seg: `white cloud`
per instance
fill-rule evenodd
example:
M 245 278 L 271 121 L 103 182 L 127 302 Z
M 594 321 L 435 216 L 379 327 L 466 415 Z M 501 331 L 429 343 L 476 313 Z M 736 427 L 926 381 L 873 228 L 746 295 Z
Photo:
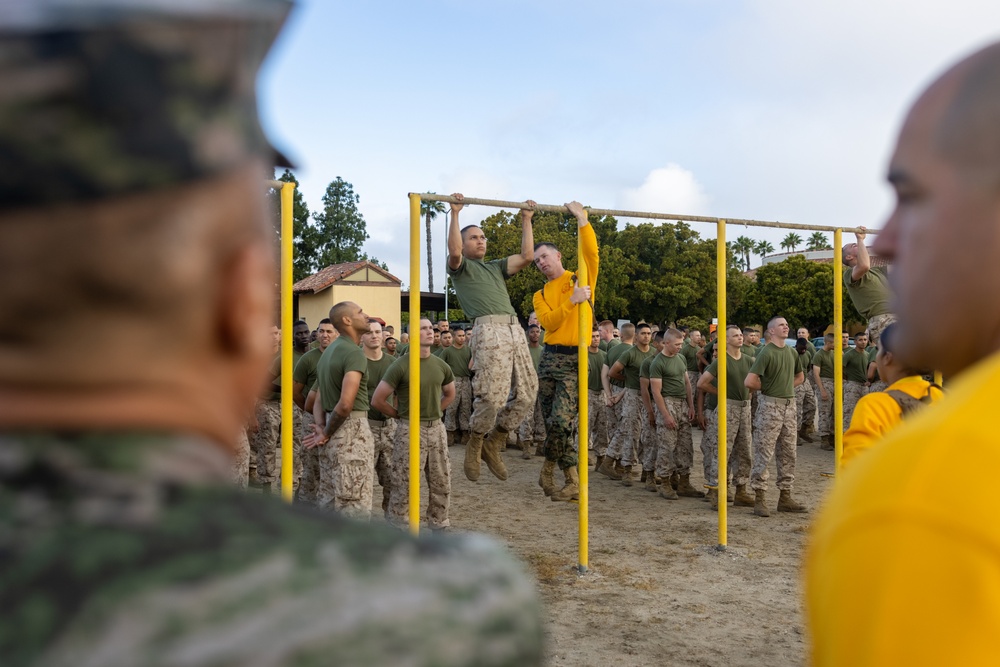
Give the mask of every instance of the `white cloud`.
M 624 209 L 637 211 L 699 215 L 707 214 L 708 198 L 692 172 L 670 162 L 666 167 L 654 169 L 649 173 L 641 186 L 624 190 L 619 197 L 620 206 Z

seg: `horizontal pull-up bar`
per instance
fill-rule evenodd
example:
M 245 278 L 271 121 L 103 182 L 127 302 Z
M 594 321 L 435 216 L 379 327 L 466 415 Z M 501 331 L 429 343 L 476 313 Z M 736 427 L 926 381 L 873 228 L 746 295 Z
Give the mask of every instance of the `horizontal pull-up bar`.
M 742 219 L 684 215 L 661 213 L 589 208 L 588 212 L 595 215 L 633 218 L 706 223 L 716 224 L 722 219 L 728 224 L 752 227 L 763 227 L 810 231 L 836 232 L 838 229 L 849 232 L 860 232 L 860 228 L 816 225 Z M 421 200 L 470 205 L 481 205 L 502 208 L 526 209 L 539 211 L 563 213 L 568 211 L 565 205 L 555 205 L 537 204 L 533 209 L 522 202 L 516 202 L 465 197 L 461 202 L 452 196 L 429 193 L 417 194 Z M 868 229 L 866 233 L 877 234 L 879 230 Z

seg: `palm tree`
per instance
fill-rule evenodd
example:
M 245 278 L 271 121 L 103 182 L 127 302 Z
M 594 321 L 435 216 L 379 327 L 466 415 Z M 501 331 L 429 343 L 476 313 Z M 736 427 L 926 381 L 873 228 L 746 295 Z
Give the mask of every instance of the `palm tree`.
M 793 232 L 787 235 L 780 244 L 782 248 L 787 250 L 790 252 L 795 252 L 797 246 L 801 244 L 803 240 L 799 235 Z
M 745 270 L 749 271 L 750 267 L 750 253 L 754 251 L 755 243 L 751 238 L 744 236 L 739 236 L 734 243 L 734 250 L 743 256 L 743 261 L 745 266 Z
M 761 240 L 755 245 L 754 250 L 760 257 L 762 262 L 764 258 L 768 255 L 773 253 L 775 249 L 771 243 L 765 240 Z
M 442 202 L 421 200 L 421 214 L 425 216 L 427 239 L 428 291 L 434 292 L 433 284 L 432 239 L 431 223 L 437 216 L 437 214 L 445 212 L 445 207 Z
M 825 234 L 821 232 L 813 232 L 810 236 L 807 242 L 806 251 L 819 251 L 832 248 L 831 247 Z

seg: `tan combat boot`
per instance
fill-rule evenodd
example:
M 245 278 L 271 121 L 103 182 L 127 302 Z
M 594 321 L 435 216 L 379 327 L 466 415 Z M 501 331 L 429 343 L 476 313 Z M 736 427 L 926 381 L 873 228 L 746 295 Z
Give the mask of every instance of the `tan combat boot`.
M 707 493 L 707 498 L 710 504 L 710 509 L 714 511 L 714 510 L 718 510 L 718 489 L 709 489 Z
M 658 491 L 654 471 L 646 471 L 645 490 L 655 493 Z
M 726 495 L 727 503 L 734 503 L 734 489 L 731 483 L 729 483 L 726 488 L 727 492 Z
M 555 462 L 546 460 L 544 463 L 540 473 L 538 483 L 546 496 L 552 496 L 556 492 L 554 477 L 554 473 L 556 465 Z
M 763 490 L 755 490 L 755 500 L 753 513 L 758 516 L 765 517 L 769 517 L 770 513 L 766 506 L 766 492 Z
M 447 433 L 447 447 L 451 447 L 455 445 L 456 436 L 456 432 L 450 429 Z
M 507 439 L 507 432 L 494 428 L 483 441 L 481 452 L 481 457 L 486 463 L 488 468 L 493 475 L 502 481 L 507 480 L 508 476 L 507 470 L 500 453 L 501 449 L 501 445 L 505 444 Z
M 669 479 L 670 486 L 676 491 L 678 487 L 679 481 L 679 475 L 676 471 L 670 474 Z
M 623 470 L 621 478 L 621 482 L 623 486 L 630 487 L 633 485 L 632 472 L 632 465 L 623 466 Z
M 737 485 L 734 497 L 734 506 L 747 507 L 755 507 L 755 496 L 748 494 L 746 485 Z
M 565 476 L 566 482 L 565 486 L 551 495 L 551 501 L 567 501 L 579 499 L 579 479 L 576 465 L 563 470 Z
M 483 445 L 483 441 L 484 435 L 472 432 L 466 445 L 464 464 L 463 468 L 466 476 L 471 481 L 477 481 L 480 474 L 480 462 Z
M 600 455 L 597 455 L 594 460 L 594 472 L 598 471 L 601 466 L 602 462 L 603 462 L 604 456 Z
M 658 488 L 658 495 L 669 500 L 677 500 L 679 497 L 676 491 L 671 485 L 668 477 L 662 479 Z
M 820 446 L 821 450 L 828 451 L 835 451 L 835 440 L 833 435 L 827 435 L 823 436 L 823 440 Z
M 605 475 L 613 480 L 621 480 L 621 475 L 616 470 L 616 461 L 609 457 L 605 456 L 600 467 L 598 468 L 597 472 Z
M 694 488 L 690 483 L 689 474 L 681 474 L 679 477 L 678 484 L 676 488 L 677 494 L 682 497 L 703 498 L 705 497 L 705 493 Z
M 528 459 L 532 458 L 532 454 L 533 446 L 532 441 L 528 440 L 529 441 L 521 441 L 522 450 L 521 459 Z
M 780 489 L 779 499 L 777 507 L 777 511 L 782 512 L 804 513 L 808 511 L 806 507 L 793 499 L 790 489 Z

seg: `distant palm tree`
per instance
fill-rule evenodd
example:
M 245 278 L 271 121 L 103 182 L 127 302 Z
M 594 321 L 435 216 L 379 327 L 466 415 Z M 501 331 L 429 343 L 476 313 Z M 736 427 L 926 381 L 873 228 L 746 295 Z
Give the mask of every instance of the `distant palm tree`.
M 810 236 L 807 242 L 806 251 L 818 251 L 832 249 L 825 234 L 821 232 L 813 232 Z
M 734 249 L 738 254 L 742 256 L 746 271 L 749 271 L 750 267 L 750 255 L 753 251 L 755 246 L 754 240 L 745 236 L 739 236 L 734 243 Z
M 765 257 L 770 254 L 774 253 L 775 249 L 771 243 L 765 240 L 761 240 L 755 245 L 754 250 L 760 257 L 762 262 Z
M 790 252 L 795 252 L 797 247 L 803 242 L 803 239 L 797 234 L 793 232 L 787 235 L 780 244 L 782 248 L 787 250 Z
M 429 292 L 434 292 L 433 280 L 432 243 L 432 236 L 431 223 L 437 216 L 437 214 L 445 212 L 445 207 L 442 202 L 421 200 L 421 214 L 425 216 L 427 243 L 428 287 Z

